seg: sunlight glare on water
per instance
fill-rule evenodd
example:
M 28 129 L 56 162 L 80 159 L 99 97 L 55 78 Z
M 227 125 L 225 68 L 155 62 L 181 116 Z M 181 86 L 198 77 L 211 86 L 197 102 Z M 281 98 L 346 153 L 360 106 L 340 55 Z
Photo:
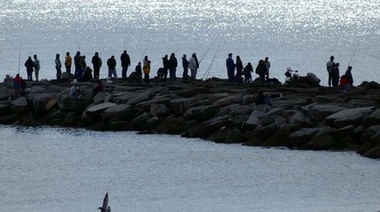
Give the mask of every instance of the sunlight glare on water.
M 0 14 L 1 45 L 0 56 L 0 71 L 13 75 L 19 63 L 24 74 L 23 63 L 30 54 L 38 54 L 42 65 L 41 76 L 54 79 L 54 56 L 57 52 L 63 55 L 67 51 L 74 52 L 79 50 L 87 56 L 92 56 L 95 51 L 102 51 L 101 56 L 106 59 L 113 55 L 118 56 L 125 48 L 131 54 L 132 67 L 140 60 L 145 49 L 152 62 L 153 71 L 161 67 L 161 59 L 165 54 L 176 53 L 178 60 L 184 53 L 190 55 L 195 51 L 202 60 L 198 78 L 201 78 L 207 69 L 211 68 L 211 76 L 226 78 L 225 61 L 227 53 L 232 52 L 241 56 L 244 64 L 251 62 L 256 65 L 258 60 L 268 56 L 272 63 L 271 75 L 283 81 L 285 68 L 289 66 L 299 70 L 302 76 L 314 71 L 322 80 L 324 85 L 327 77 L 325 65 L 331 55 L 335 56 L 336 60 L 341 63 L 341 73 L 349 65 L 354 66 L 353 75 L 358 83 L 365 80 L 377 80 L 380 54 L 378 44 L 380 31 L 378 27 L 380 10 L 380 5 L 377 0 L 360 1 L 352 0 L 338 0 L 334 1 L 322 0 L 270 0 L 266 1 L 252 0 L 207 0 L 203 1 L 187 0 L 176 1 L 158 0 L 141 0 L 123 1 L 107 0 L 85 1 L 75 0 L 71 1 L 51 0 L 22 0 L 16 1 L 4 0 Z M 101 77 L 106 77 L 106 67 L 102 67 Z M 18 48 L 21 48 L 21 60 L 18 59 Z M 211 46 L 210 52 L 205 56 L 206 50 Z M 358 74 L 364 71 L 367 75 Z M 217 55 L 218 49 L 222 52 Z M 216 40 L 215 44 L 210 46 Z

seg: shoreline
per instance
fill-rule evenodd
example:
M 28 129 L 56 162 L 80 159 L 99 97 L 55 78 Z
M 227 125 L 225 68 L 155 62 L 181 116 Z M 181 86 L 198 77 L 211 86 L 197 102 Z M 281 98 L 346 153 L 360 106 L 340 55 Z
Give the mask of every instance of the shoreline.
M 0 124 L 27 126 L 52 126 L 82 128 L 98 131 L 135 131 L 142 133 L 174 134 L 190 138 L 199 138 L 219 143 L 239 143 L 250 146 L 283 147 L 304 150 L 354 151 L 365 157 L 380 159 L 380 85 L 375 82 L 364 82 L 345 93 L 341 93 L 337 89 L 312 84 L 301 80 L 294 88 L 278 84 L 262 86 L 256 81 L 250 84 L 229 84 L 226 79 L 213 78 L 206 81 L 160 81 L 152 79 L 151 84 L 137 83 L 133 79 L 119 80 L 113 83 L 104 83 L 104 91 L 91 98 L 92 90 L 95 86 L 95 82 L 78 82 L 84 98 L 69 97 L 69 88 L 73 85 L 68 82 L 63 83 L 54 81 L 26 82 L 29 92 L 15 100 L 11 99 L 15 91 L 8 80 L 0 84 Z M 272 105 L 254 105 L 259 90 L 271 95 Z

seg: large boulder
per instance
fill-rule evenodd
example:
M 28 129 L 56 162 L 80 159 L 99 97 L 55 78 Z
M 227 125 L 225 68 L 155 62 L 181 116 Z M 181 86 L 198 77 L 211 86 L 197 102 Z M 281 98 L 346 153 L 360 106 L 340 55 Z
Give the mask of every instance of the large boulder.
M 181 115 L 191 107 L 189 106 L 197 100 L 194 98 L 178 98 L 180 99 L 175 99 L 170 101 L 170 106 L 169 106 L 171 111 L 176 114 Z
M 11 102 L 11 108 L 12 112 L 16 113 L 20 114 L 18 113 L 23 113 L 29 110 L 28 102 L 26 98 L 27 97 L 20 97 L 15 100 Z
M 99 114 L 107 110 L 109 107 L 116 106 L 116 103 L 106 102 L 104 103 L 99 104 L 89 107 L 88 109 L 87 107 L 86 113 L 91 116 L 96 116 L 101 115 Z
M 6 88 L 7 89 L 1 89 L 0 92 L 0 101 L 5 100 L 11 99 L 14 95 L 15 94 L 15 90 L 14 89 L 10 89 Z
M 344 109 L 343 107 L 327 104 L 312 104 L 304 107 L 307 108 L 308 114 L 308 115 L 311 119 L 319 122 L 324 120 L 327 117 Z
M 156 129 L 159 133 L 170 134 L 179 134 L 184 131 L 185 128 L 184 127 L 185 120 L 181 117 L 170 116 L 159 124 Z
M 163 104 L 159 104 L 153 103 L 152 105 L 151 103 L 150 114 L 152 114 L 154 116 L 160 116 L 167 115 L 169 114 L 169 110 L 167 106 Z
M 205 130 L 205 133 L 210 134 L 217 131 L 221 128 L 227 126 L 229 123 L 230 116 L 228 115 L 224 115 L 226 116 L 218 116 L 205 121 L 202 124 Z
M 297 147 L 301 146 L 306 143 L 312 140 L 312 138 L 322 129 L 318 128 L 303 128 L 289 135 L 289 147 Z
M 376 125 L 380 125 L 380 109 L 376 109 L 376 110 L 372 112 L 372 113 L 367 116 L 363 118 L 362 125 L 364 128 L 368 128 L 368 127 Z
M 101 112 L 102 120 L 106 121 L 112 119 L 116 119 L 116 118 L 124 120 L 131 120 L 134 116 L 135 114 L 131 105 L 125 104 L 121 104 L 117 105 L 111 104 L 111 106 L 107 107 L 106 108 L 102 114 Z
M 331 115 L 325 118 L 325 123 L 330 126 L 339 128 L 351 125 L 357 126 L 361 124 L 362 120 L 371 113 L 373 112 L 374 108 L 375 107 L 360 107 L 362 108 L 345 109 Z
M 45 107 L 48 102 L 49 102 L 53 95 L 54 94 L 43 93 L 42 94 L 36 95 L 33 100 L 33 107 L 34 111 L 38 114 L 44 111 L 45 111 Z
M 189 120 L 194 119 L 200 122 L 207 120 L 214 116 L 215 113 L 218 108 L 218 106 L 214 106 L 210 105 L 212 106 L 201 106 L 193 108 L 188 109 L 183 115 L 184 119 Z

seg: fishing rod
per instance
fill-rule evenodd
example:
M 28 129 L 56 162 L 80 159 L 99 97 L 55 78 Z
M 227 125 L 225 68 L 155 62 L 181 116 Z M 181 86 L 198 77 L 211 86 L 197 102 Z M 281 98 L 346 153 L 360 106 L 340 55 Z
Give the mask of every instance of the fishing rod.
M 139 61 L 140 63 L 143 58 L 148 48 L 148 46 L 147 46 L 144 51 Z
M 364 53 L 372 57 L 380 60 L 380 57 L 378 57 L 368 53 Z
M 19 55 L 18 62 L 18 74 L 20 74 L 20 69 L 21 55 L 21 40 L 19 37 L 19 53 L 18 57 Z
M 209 51 L 216 41 L 218 39 L 219 35 L 217 36 L 216 37 L 209 47 L 204 54 L 201 59 L 200 59 L 198 64 L 200 65 L 200 64 L 208 53 Z
M 100 52 L 99 51 L 99 55 L 100 57 L 102 53 L 105 48 L 106 44 L 107 46 L 108 41 L 106 41 L 103 46 Z
M 211 62 L 211 63 L 205 73 L 205 74 L 202 79 L 205 79 L 203 78 L 207 79 L 211 71 L 212 66 L 215 60 L 220 53 L 221 51 L 224 47 L 227 42 L 227 41 L 226 39 L 221 47 L 221 43 L 219 43 L 217 50 L 215 53 L 215 54 L 212 61 Z
M 360 43 L 361 42 L 358 42 L 353 54 L 351 57 L 349 64 L 350 67 L 352 60 L 355 55 Z

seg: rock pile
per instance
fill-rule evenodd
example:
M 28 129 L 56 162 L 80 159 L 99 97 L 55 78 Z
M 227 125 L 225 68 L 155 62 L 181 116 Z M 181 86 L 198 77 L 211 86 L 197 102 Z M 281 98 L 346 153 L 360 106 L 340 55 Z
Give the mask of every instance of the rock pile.
M 28 83 L 29 91 L 23 96 L 13 100 L 13 90 L 8 82 L 0 84 L 0 124 L 16 124 L 26 126 L 55 126 L 78 127 L 102 131 L 137 131 L 145 133 L 175 134 L 191 138 L 201 138 L 220 143 L 240 143 L 251 146 L 282 147 L 305 150 L 333 150 L 338 151 L 347 150 L 354 151 L 363 156 L 371 158 L 380 158 L 380 102 L 379 85 L 374 82 L 366 82 L 346 93 L 341 93 L 334 88 L 317 86 L 287 87 L 280 85 L 261 87 L 257 84 L 248 84 L 230 85 L 227 81 L 214 78 L 206 82 L 198 81 L 154 81 L 148 85 L 135 83 L 128 80 L 106 85 L 104 92 L 92 97 L 93 82 L 78 83 L 84 94 L 83 98 L 70 97 L 68 91 L 70 84 L 51 81 Z M 272 106 L 262 105 L 255 106 L 255 102 L 258 90 L 274 94 L 272 100 Z

